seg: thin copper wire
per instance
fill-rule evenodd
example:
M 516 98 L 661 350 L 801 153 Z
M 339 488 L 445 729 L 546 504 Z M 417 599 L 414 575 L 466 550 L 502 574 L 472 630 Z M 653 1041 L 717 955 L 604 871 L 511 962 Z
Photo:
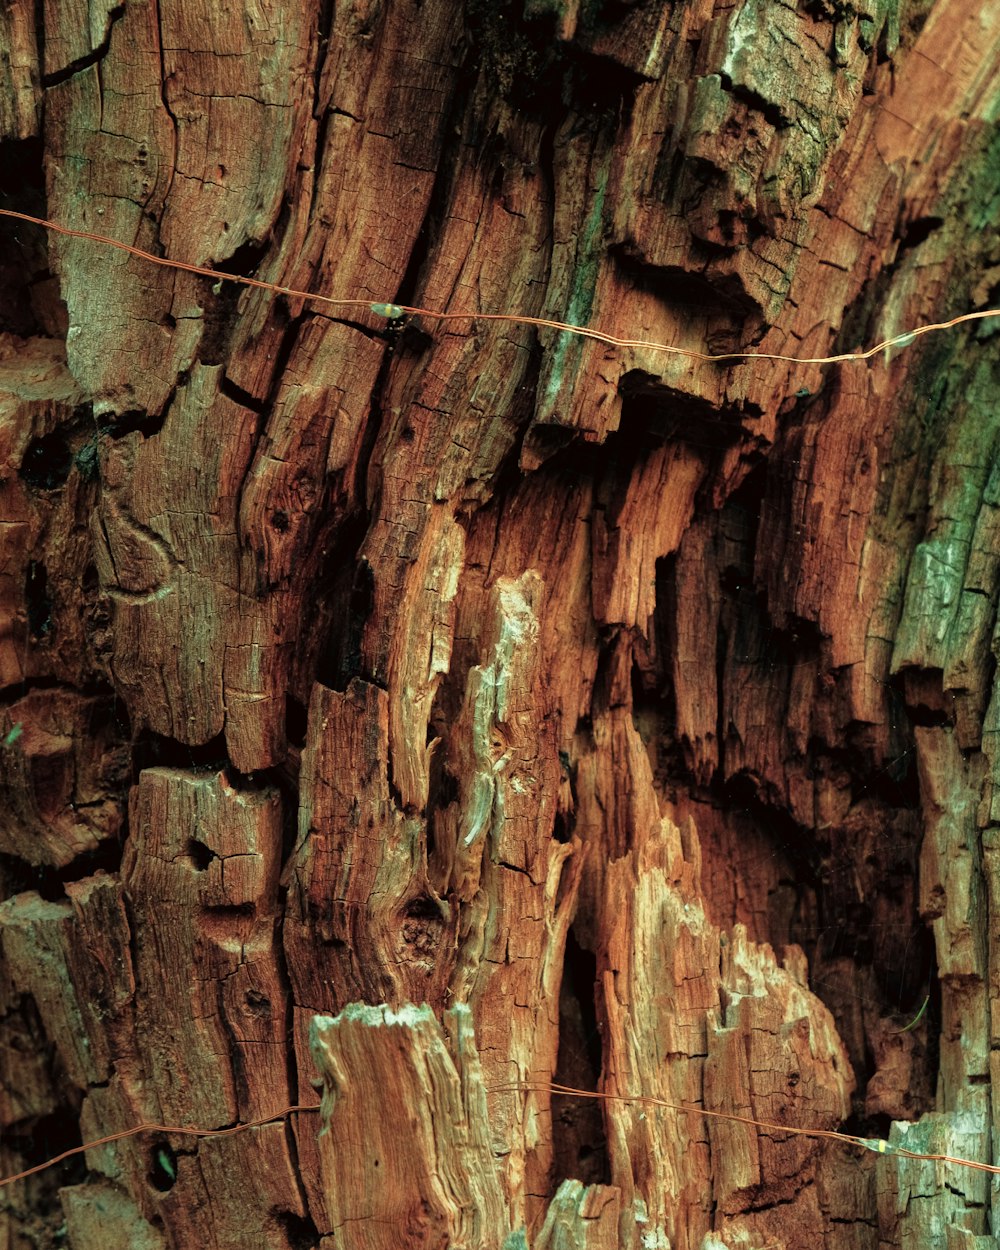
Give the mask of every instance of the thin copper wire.
M 804 365 L 816 365 L 867 360 L 894 346 L 906 346 L 919 336 L 952 328 L 963 323 L 1000 317 L 1000 309 L 980 310 L 963 314 L 946 321 L 925 324 L 886 339 L 863 351 L 815 357 L 802 357 L 754 351 L 714 354 L 646 340 L 619 338 L 595 329 L 543 318 L 512 313 L 444 312 L 412 306 L 386 304 L 381 307 L 398 309 L 400 313 L 440 321 L 494 321 L 535 326 L 573 334 L 618 348 L 656 351 L 680 356 L 703 363 L 755 360 L 769 360 Z M 372 309 L 372 301 L 355 298 L 336 298 L 154 255 L 134 246 L 106 236 L 71 228 L 21 212 L 0 208 L 0 215 L 27 222 L 66 236 L 85 239 L 123 251 L 154 264 L 188 272 L 218 281 L 226 281 L 332 307 Z
M 318 1111 L 320 1104 L 307 1105 L 293 1105 L 275 1113 L 255 1120 L 221 1129 L 201 1129 L 184 1126 L 171 1126 L 152 1123 L 144 1123 L 94 1140 L 69 1149 L 43 1162 L 8 1177 L 0 1178 L 0 1188 L 45 1170 L 71 1157 L 100 1146 L 122 1140 L 145 1132 L 165 1134 L 177 1134 L 199 1137 L 218 1137 L 230 1135 L 266 1125 L 282 1119 L 293 1113 Z
M 671 1101 L 652 1096 L 624 1095 L 595 1091 L 587 1091 L 553 1082 L 538 1083 L 518 1083 L 507 1086 L 494 1087 L 494 1091 L 507 1090 L 532 1091 L 661 1107 L 686 1114 L 735 1122 L 775 1132 L 834 1140 L 882 1153 L 923 1161 L 940 1162 L 1000 1175 L 1000 1166 L 943 1154 L 927 1154 L 911 1151 L 903 1147 L 836 1131 L 775 1124 L 739 1115 Z
M 685 1114 L 737 1123 L 771 1132 L 833 1140 L 872 1151 L 922 1161 L 944 1163 L 1000 1175 L 1000 1166 L 943 1154 L 926 1154 L 912 1151 L 900 1146 L 837 1131 L 776 1124 L 733 1113 L 673 1102 L 653 1096 L 623 1095 L 583 1090 L 557 1083 L 528 1082 L 490 1087 L 490 1092 L 536 1092 L 660 1107 Z M 146 1123 L 74 1147 L 46 1161 L 0 1180 L 0 1188 L 45 1170 L 76 1154 L 143 1133 L 177 1134 L 199 1137 L 222 1137 L 269 1124 L 296 1113 L 318 1112 L 320 1104 L 290 1106 L 269 1116 L 223 1129 L 207 1129 Z

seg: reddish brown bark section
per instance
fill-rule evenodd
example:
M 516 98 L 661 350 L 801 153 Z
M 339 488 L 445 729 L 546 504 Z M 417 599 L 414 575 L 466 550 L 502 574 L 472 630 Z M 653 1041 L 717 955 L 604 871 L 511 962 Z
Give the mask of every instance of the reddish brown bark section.
M 850 1131 L 915 1150 L 991 1160 L 998 989 L 994 657 L 998 591 L 996 345 L 989 321 L 922 339 L 866 363 L 703 362 L 648 347 L 825 357 L 996 302 L 998 16 L 971 4 L 581 3 L 199 4 L 127 2 L 3 7 L 2 204 L 188 262 L 348 299 L 566 320 L 638 342 L 627 349 L 513 322 L 387 321 L 220 283 L 5 220 L 0 237 L 0 597 L 3 1171 L 145 1120 L 221 1129 L 324 1095 L 321 1111 L 223 1138 L 133 1137 L 6 1189 L 5 1248 L 88 1247 L 670 1247 L 675 1250 L 990 1246 L 995 1228 L 986 1176 L 729 1120 Z M 555 1077 L 612 1095 L 645 1095 L 724 1114 L 710 1118 L 622 1101 L 580 1105 L 532 1088 Z

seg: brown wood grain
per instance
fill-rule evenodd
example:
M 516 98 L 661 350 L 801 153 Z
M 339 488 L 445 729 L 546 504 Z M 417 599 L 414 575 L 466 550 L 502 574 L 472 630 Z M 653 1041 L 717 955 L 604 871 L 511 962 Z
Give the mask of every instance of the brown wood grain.
M 178 261 L 362 304 L 337 307 L 226 282 L 0 217 L 0 1166 L 5 1174 L 145 1121 L 223 1130 L 322 1099 L 322 1110 L 215 1138 L 148 1132 L 101 1144 L 0 1191 L 0 1250 L 44 1247 L 641 1250 L 988 1250 L 999 1218 L 987 1174 L 891 1150 L 994 1161 L 1000 986 L 996 880 L 997 342 L 994 320 L 962 323 L 860 361 L 706 360 L 652 349 L 828 358 L 997 304 L 996 183 L 1000 9 L 953 0 L 836 4 L 403 1 L 0 5 L 0 206 Z M 548 319 L 635 342 L 625 346 L 471 312 Z M 552 1079 L 615 1096 L 582 1110 Z M 888 1141 L 885 1153 L 779 1126 Z M 439 311 L 385 321 L 367 303 Z

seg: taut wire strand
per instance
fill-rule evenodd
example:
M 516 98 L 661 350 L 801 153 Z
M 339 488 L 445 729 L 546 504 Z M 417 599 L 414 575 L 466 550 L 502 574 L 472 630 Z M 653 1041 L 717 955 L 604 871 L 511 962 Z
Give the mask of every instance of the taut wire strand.
M 1000 1175 L 1000 1166 L 943 1154 L 928 1154 L 912 1151 L 881 1139 L 873 1139 L 836 1131 L 776 1124 L 728 1112 L 724 1112 L 666 1100 L 658 1097 L 608 1093 L 597 1091 L 587 1091 L 553 1082 L 519 1083 L 493 1088 L 493 1092 L 504 1090 L 519 1090 L 540 1092 L 661 1107 L 685 1114 L 740 1123 L 774 1132 L 840 1141 L 850 1145 L 859 1146 L 874 1152 L 909 1158 L 914 1160 L 940 1162 Z
M 22 1171 L 7 1177 L 0 1178 L 0 1188 L 45 1170 L 69 1158 L 105 1144 L 110 1144 L 142 1133 L 177 1134 L 199 1137 L 221 1137 L 263 1126 L 281 1120 L 294 1113 L 319 1111 L 320 1104 L 291 1105 L 273 1114 L 248 1122 L 220 1129 L 201 1129 L 185 1126 L 172 1126 L 153 1123 L 145 1123 L 75 1146 L 51 1158 Z
M 553 1082 L 523 1082 L 490 1087 L 488 1092 L 536 1092 L 660 1107 L 684 1114 L 738 1123 L 772 1132 L 838 1141 L 877 1153 L 903 1157 L 919 1161 L 938 1162 L 1000 1175 L 1000 1166 L 944 1154 L 927 1154 L 912 1151 L 881 1139 L 872 1139 L 836 1131 L 778 1124 L 732 1113 L 672 1102 L 658 1097 L 620 1094 L 584 1090 Z M 320 1104 L 291 1106 L 259 1119 L 221 1129 L 207 1129 L 146 1123 L 108 1135 L 65 1151 L 54 1157 L 15 1174 L 0 1179 L 0 1188 L 40 1172 L 80 1153 L 142 1133 L 179 1134 L 198 1137 L 216 1137 L 229 1135 L 270 1124 L 296 1113 L 319 1112 Z
M 154 255 L 134 246 L 106 236 L 72 228 L 18 211 L 0 208 L 0 215 L 33 224 L 62 235 L 84 239 L 123 251 L 154 264 L 210 278 L 215 282 L 226 281 L 332 307 L 368 309 L 384 316 L 414 315 L 438 321 L 495 321 L 533 326 L 573 334 L 618 348 L 663 352 L 703 363 L 767 360 L 803 365 L 818 365 L 867 360 L 890 348 L 908 346 L 916 337 L 953 328 L 964 323 L 1000 317 L 1000 309 L 979 310 L 959 315 L 946 321 L 924 324 L 886 339 L 863 351 L 815 357 L 803 357 L 755 351 L 712 354 L 653 341 L 620 338 L 595 329 L 543 318 L 512 313 L 444 312 L 412 306 L 374 303 L 365 299 L 332 297 Z

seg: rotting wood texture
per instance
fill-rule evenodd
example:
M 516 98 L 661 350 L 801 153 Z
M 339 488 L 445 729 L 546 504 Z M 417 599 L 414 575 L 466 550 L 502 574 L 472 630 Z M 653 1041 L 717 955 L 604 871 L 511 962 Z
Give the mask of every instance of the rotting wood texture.
M 1000 1100 L 1000 805 L 995 647 L 1000 576 L 1000 362 L 995 321 L 966 325 L 857 364 L 707 363 L 506 322 L 393 323 L 210 280 L 0 217 L 0 1119 L 2 1175 L 145 1120 L 220 1129 L 323 1098 L 319 1110 L 219 1139 L 153 1133 L 106 1145 L 1 1190 L 0 1248 L 466 1250 L 988 1250 L 1000 1228 L 997 1189 L 985 1174 L 625 1101 L 581 1102 L 537 1088 L 550 1080 L 813 1130 L 840 1128 L 909 1149 L 993 1161 Z M 953 0 L 652 1 L 482 0 L 8 2 L 0 7 L 0 205 L 194 264 L 372 303 L 549 318 L 700 351 L 830 355 L 1000 302 L 1000 7 Z

